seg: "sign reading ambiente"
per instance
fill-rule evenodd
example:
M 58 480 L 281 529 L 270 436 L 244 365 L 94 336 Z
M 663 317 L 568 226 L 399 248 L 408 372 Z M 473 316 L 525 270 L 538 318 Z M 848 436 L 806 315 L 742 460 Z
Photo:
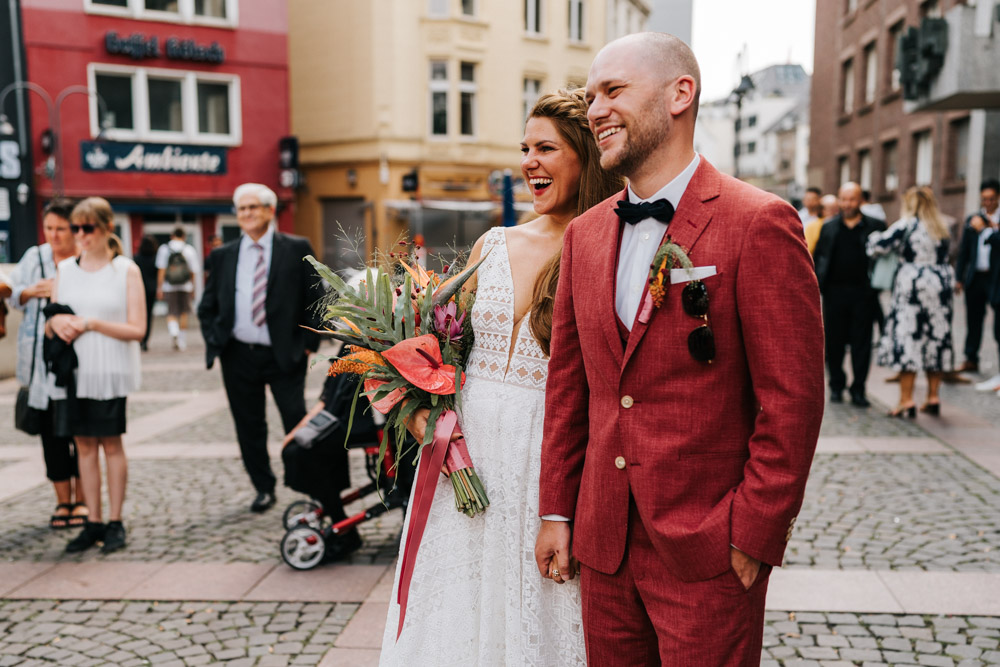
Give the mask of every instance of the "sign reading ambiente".
M 208 175 L 218 175 L 227 173 L 227 149 L 218 147 L 120 142 L 104 142 L 82 141 L 81 146 L 82 170 L 89 171 L 145 172 Z

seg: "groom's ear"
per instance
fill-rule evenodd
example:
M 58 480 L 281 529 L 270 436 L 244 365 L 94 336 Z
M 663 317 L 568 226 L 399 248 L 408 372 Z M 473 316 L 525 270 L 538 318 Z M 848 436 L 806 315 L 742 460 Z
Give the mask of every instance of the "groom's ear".
M 682 115 L 690 109 L 695 106 L 697 95 L 697 84 L 694 78 L 690 75 L 682 75 L 673 82 L 667 96 L 668 109 L 672 116 L 676 117 Z

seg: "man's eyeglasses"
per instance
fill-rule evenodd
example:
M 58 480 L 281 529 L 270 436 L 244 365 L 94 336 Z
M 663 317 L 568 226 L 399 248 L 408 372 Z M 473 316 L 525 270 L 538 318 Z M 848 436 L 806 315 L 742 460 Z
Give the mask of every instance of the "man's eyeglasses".
M 74 224 L 70 224 L 70 229 L 71 233 L 75 235 L 81 231 L 86 235 L 92 234 L 95 230 L 95 224 L 86 223 L 81 225 Z
M 712 363 L 716 353 L 714 334 L 709 325 L 708 318 L 709 297 L 706 285 L 701 280 L 695 280 L 687 283 L 682 293 L 682 304 L 684 312 L 689 316 L 702 319 L 703 323 L 691 332 L 688 337 L 688 344 L 689 352 L 695 360 L 704 363 Z

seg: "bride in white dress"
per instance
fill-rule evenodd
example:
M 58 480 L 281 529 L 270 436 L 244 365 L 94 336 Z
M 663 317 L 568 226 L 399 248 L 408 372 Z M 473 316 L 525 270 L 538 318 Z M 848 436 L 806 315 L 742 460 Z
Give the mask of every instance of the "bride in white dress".
M 559 585 L 540 576 L 534 560 L 535 538 L 539 528 L 538 489 L 551 313 L 563 234 L 570 219 L 622 189 L 621 180 L 600 170 L 597 148 L 588 127 L 586 103 L 581 90 L 543 95 L 530 113 L 522 145 L 522 174 L 533 192 L 537 219 L 515 228 L 493 228 L 477 241 L 470 256 L 470 265 L 489 250 L 489 255 L 470 284 L 477 291 L 472 320 L 476 340 L 467 365 L 460 424 L 476 469 L 492 503 L 485 513 L 471 519 L 455 510 L 451 482 L 441 476 L 415 562 L 404 626 L 397 642 L 399 610 L 396 597 L 399 578 L 398 565 L 383 641 L 380 665 L 542 666 L 586 664 L 578 578 Z M 427 415 L 418 414 L 410 428 L 421 436 Z

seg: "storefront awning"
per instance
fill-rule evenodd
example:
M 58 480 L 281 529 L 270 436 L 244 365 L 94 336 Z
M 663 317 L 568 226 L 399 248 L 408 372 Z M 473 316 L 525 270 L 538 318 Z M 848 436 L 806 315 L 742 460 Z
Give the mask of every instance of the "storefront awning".
M 232 214 L 234 208 L 232 203 L 221 204 L 215 203 L 182 203 L 166 202 L 162 203 L 117 201 L 113 201 L 112 206 L 116 212 L 144 214 Z

